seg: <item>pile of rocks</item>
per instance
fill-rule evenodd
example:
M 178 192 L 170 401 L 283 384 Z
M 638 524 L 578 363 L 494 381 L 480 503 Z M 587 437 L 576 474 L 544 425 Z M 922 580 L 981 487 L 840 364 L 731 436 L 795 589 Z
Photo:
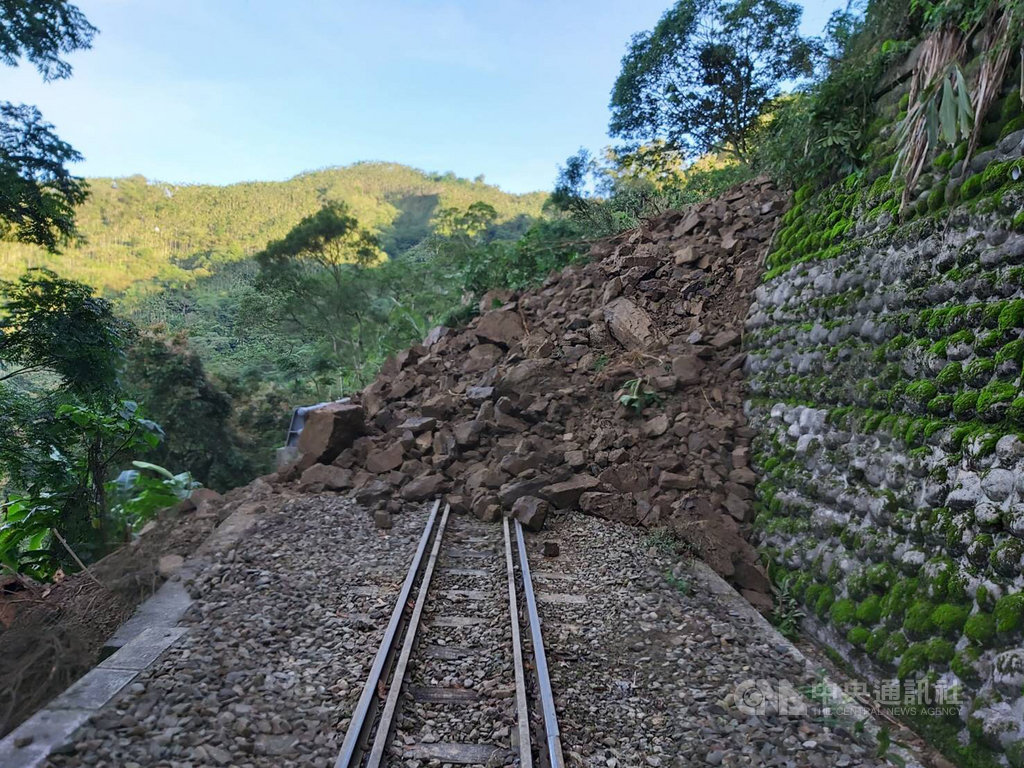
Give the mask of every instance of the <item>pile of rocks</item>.
M 767 605 L 768 583 L 744 534 L 752 518 L 754 475 L 748 464 L 751 431 L 743 416 L 741 336 L 751 293 L 759 281 L 762 260 L 788 197 L 759 178 L 692 209 L 665 213 L 643 227 L 593 245 L 588 263 L 569 266 L 536 289 L 517 294 L 490 293 L 481 300 L 481 314 L 464 329 L 435 328 L 424 341 L 389 360 L 375 381 L 351 401 L 311 413 L 300 442 L 301 459 L 280 472 L 278 482 L 296 482 L 308 491 L 350 490 L 361 503 L 377 507 L 381 525 L 403 500 L 418 501 L 444 494 L 454 509 L 491 521 L 510 513 L 537 530 L 551 510 L 575 510 L 624 523 L 669 528 L 758 605 Z

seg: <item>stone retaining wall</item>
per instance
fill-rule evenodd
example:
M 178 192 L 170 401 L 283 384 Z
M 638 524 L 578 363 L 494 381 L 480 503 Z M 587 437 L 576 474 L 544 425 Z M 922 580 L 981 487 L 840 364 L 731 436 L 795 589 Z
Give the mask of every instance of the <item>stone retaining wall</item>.
M 918 721 L 940 740 L 970 737 L 976 755 L 1024 766 L 1024 426 L 1021 370 L 1024 359 L 1024 145 L 1019 94 L 1012 91 L 989 112 L 982 140 L 990 142 L 965 163 L 966 145 L 939 156 L 901 210 L 902 185 L 891 181 L 892 156 L 824 190 L 799 190 L 766 264 L 766 280 L 756 293 L 747 324 L 748 417 L 759 431 L 754 454 L 762 479 L 758 489 L 757 540 L 772 564 L 776 581 L 803 604 L 807 626 L 846 660 L 878 681 L 900 678 L 906 691 L 925 678 L 936 688 L 958 689 L 962 707 L 949 718 L 926 715 Z M 893 119 L 878 134 L 879 155 L 893 150 Z M 891 116 L 907 105 L 891 103 Z

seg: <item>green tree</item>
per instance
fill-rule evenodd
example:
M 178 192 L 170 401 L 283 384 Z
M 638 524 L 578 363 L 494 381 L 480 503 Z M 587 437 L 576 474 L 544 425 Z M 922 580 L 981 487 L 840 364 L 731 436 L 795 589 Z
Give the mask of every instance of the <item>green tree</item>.
M 87 399 L 115 391 L 126 346 L 134 334 L 133 325 L 116 316 L 110 303 L 93 295 L 93 289 L 81 283 L 65 279 L 46 269 L 32 269 L 16 281 L 0 281 L 0 383 L 29 373 L 46 371 L 58 377 L 59 386 Z
M 366 285 L 366 269 L 384 258 L 376 237 L 362 227 L 344 204 L 332 202 L 300 221 L 284 238 L 270 243 L 257 257 L 261 270 L 254 293 L 249 298 L 246 317 L 260 312 L 259 304 L 261 295 L 269 299 L 269 304 L 278 316 L 298 329 L 328 338 L 334 355 L 340 358 L 344 347 L 362 348 L 364 326 L 370 314 L 373 297 Z
M 59 565 L 73 561 L 72 548 L 83 560 L 98 556 L 125 537 L 125 526 L 110 514 L 105 489 L 115 464 L 137 450 L 154 447 L 162 435 L 157 424 L 140 418 L 135 403 L 121 401 L 118 376 L 133 327 L 114 315 L 108 302 L 94 297 L 89 286 L 60 278 L 47 270 L 32 270 L 19 280 L 0 282 L 0 481 L 5 495 L 0 505 L 0 563 L 45 578 Z
M 777 96 L 784 81 L 812 75 L 815 45 L 798 33 L 801 6 L 786 0 L 680 0 L 663 16 L 653 30 L 633 36 L 611 96 L 611 135 L 634 140 L 663 140 L 668 149 L 692 157 L 710 153 L 727 153 L 745 161 L 751 156 L 750 135 L 766 105 Z
M 86 182 L 67 171 L 66 164 L 82 159 L 71 146 L 60 139 L 35 107 L 0 101 L 0 237 L 40 245 L 51 251 L 75 233 L 74 210 L 86 197 Z M 65 78 L 71 75 L 71 65 L 60 55 L 89 47 L 96 31 L 77 7 L 63 0 L 0 0 L 0 62 L 15 67 L 22 57 L 34 65 L 46 81 Z
M 127 390 L 139 401 L 146 403 L 147 413 L 162 425 L 166 438 L 146 456 L 160 465 L 187 468 L 193 477 L 205 485 L 224 490 L 247 481 L 251 475 L 251 467 L 241 448 L 241 442 L 232 422 L 232 397 L 207 375 L 201 358 L 189 347 L 184 333 L 167 338 L 156 332 L 147 332 L 129 350 L 125 376 Z

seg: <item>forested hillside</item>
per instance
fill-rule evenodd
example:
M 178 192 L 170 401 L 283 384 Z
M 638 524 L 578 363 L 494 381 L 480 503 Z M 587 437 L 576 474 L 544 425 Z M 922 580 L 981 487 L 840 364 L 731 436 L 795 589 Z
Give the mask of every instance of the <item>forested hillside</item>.
M 483 182 L 460 179 L 451 174 L 429 174 L 400 164 L 370 162 L 303 173 L 283 182 L 250 182 L 224 186 L 170 184 L 135 176 L 119 179 L 100 178 L 88 180 L 90 196 L 75 214 L 82 240 L 53 255 L 38 245 L 0 242 L 0 278 L 14 278 L 30 266 L 47 266 L 62 275 L 90 284 L 108 296 L 131 288 L 145 293 L 158 286 L 189 284 L 214 273 L 220 265 L 238 261 L 264 247 L 269 241 L 284 236 L 302 217 L 318 209 L 325 201 L 344 201 L 361 224 L 380 235 L 384 250 L 395 256 L 429 235 L 431 217 L 440 209 L 448 207 L 464 208 L 479 200 L 495 208 L 500 223 L 538 215 L 547 193 L 511 195 Z

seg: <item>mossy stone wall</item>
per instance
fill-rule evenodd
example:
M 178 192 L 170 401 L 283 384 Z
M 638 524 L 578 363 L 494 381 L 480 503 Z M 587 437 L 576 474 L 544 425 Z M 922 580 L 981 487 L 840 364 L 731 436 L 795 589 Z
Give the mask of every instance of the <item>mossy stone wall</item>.
M 747 324 L 748 415 L 759 432 L 754 451 L 762 479 L 758 492 L 757 537 L 774 574 L 803 603 L 808 627 L 858 669 L 882 681 L 896 678 L 913 687 L 922 679 L 960 691 L 960 712 L 942 720 L 927 715 L 921 725 L 929 734 L 978 760 L 1024 766 L 1024 209 L 1024 131 L 1019 93 L 1008 91 L 987 116 L 982 147 L 965 163 L 966 145 L 938 156 L 902 207 L 903 184 L 892 179 L 895 113 L 906 105 L 893 98 L 889 119 L 878 123 L 875 166 L 822 190 L 799 189 L 767 262 L 765 281 L 756 293 Z

